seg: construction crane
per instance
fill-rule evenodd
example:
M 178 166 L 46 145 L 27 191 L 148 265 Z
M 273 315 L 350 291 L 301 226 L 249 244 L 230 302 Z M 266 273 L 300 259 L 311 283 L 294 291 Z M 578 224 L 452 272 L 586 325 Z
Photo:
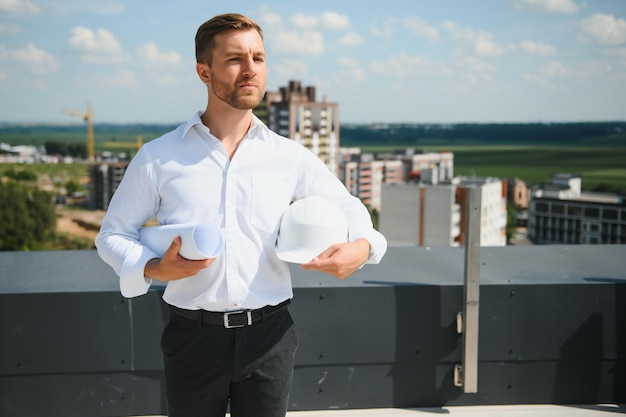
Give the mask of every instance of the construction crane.
M 73 116 L 78 116 L 83 118 L 87 125 L 87 146 L 86 144 L 88 161 L 91 163 L 95 161 L 94 140 L 93 111 L 92 112 L 91 102 L 87 102 L 87 112 L 74 111 L 68 110 L 62 110 L 63 113 Z
M 117 142 L 119 141 L 106 141 L 101 145 L 105 148 L 131 148 L 137 151 L 140 149 L 143 143 L 142 135 L 138 135 L 135 142 L 125 141 Z

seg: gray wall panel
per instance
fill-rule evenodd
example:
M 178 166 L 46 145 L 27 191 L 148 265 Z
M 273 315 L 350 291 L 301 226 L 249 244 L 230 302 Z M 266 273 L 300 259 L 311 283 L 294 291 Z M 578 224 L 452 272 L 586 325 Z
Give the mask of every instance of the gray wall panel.
M 127 305 L 127 301 L 117 293 L 98 292 L 100 293 L 54 293 L 0 294 L 0 334 L 2 338 L 0 345 L 0 374 L 29 374 L 86 372 L 95 370 L 102 371 L 130 369 L 131 349 L 131 335 Z
M 146 415 L 162 415 L 166 413 L 161 372 L 127 374 L 107 373 L 81 374 L 61 373 L 46 375 L 39 375 L 0 377 L 0 414 L 4 417 L 27 417 L 40 416 L 44 417 L 65 416 L 87 417 L 98 416 L 112 417 Z
M 623 304 L 626 300 L 618 300 L 618 286 L 613 284 L 588 286 L 583 284 L 573 285 L 515 285 L 485 286 L 481 288 L 480 328 L 479 333 L 479 360 L 526 361 L 607 359 L 615 360 L 618 356 L 617 338 L 621 331 L 617 323 L 625 324 L 622 316 L 618 315 L 617 303 Z
M 465 394 L 453 384 L 453 367 L 461 362 L 461 337 L 456 330 L 456 314 L 462 310 L 462 274 L 457 274 L 463 252 L 458 249 L 390 248 L 388 263 L 362 269 L 346 281 L 292 267 L 295 297 L 290 308 L 298 329 L 300 344 L 296 359 L 291 409 L 418 407 L 449 405 L 550 403 L 626 403 L 626 246 L 599 247 L 483 248 L 480 306 L 478 394 Z M 0 253 L 0 414 L 4 417 L 41 415 L 77 417 L 161 414 L 165 413 L 160 336 L 170 314 L 161 297 L 163 287 L 155 287 L 143 297 L 127 300 L 120 297 L 117 281 L 108 267 L 102 268 L 94 251 L 43 253 Z M 553 252 L 554 263 L 533 265 L 537 259 L 547 260 Z

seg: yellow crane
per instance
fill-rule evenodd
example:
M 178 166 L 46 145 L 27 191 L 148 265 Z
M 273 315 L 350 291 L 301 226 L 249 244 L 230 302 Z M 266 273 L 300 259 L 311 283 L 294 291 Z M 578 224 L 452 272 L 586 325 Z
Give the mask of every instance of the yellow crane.
M 138 135 L 135 142 L 131 142 L 127 141 L 123 142 L 113 141 L 107 141 L 102 145 L 106 148 L 133 148 L 136 152 L 140 149 L 143 143 L 142 135 Z
M 94 153 L 94 134 L 93 117 L 93 113 L 92 109 L 91 102 L 87 102 L 87 112 L 74 111 L 70 110 L 62 110 L 63 113 L 72 116 L 78 116 L 83 118 L 87 125 L 87 152 L 88 160 L 91 164 L 95 160 Z

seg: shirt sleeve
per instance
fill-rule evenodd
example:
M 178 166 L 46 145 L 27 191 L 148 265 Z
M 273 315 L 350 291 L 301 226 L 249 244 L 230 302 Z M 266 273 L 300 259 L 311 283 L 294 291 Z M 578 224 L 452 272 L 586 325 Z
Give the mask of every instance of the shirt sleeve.
M 381 233 L 374 228 L 369 211 L 360 199 L 350 194 L 345 186 L 328 168 L 318 157 L 304 147 L 302 168 L 299 180 L 297 198 L 302 198 L 307 196 L 316 195 L 322 196 L 338 203 L 346 216 L 348 227 L 349 241 L 354 241 L 360 238 L 366 239 L 370 244 L 370 253 L 366 264 L 376 264 L 381 261 L 387 249 L 387 240 Z
M 95 240 L 96 248 L 101 259 L 111 266 L 120 278 L 120 290 L 123 296 L 129 298 L 145 294 L 149 289 L 152 279 L 144 277 L 145 264 L 152 259 L 160 256 L 139 242 L 139 229 L 155 215 L 158 204 L 158 194 L 154 185 L 147 152 L 144 146 L 136 155 L 126 169 L 124 176 L 113 196 L 102 222 L 101 228 Z

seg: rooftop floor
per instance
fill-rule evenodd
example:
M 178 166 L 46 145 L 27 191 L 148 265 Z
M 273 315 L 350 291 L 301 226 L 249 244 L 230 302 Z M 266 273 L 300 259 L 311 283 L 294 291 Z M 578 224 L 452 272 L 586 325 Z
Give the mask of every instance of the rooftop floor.
M 442 414 L 453 417 L 615 417 L 619 414 L 626 414 L 626 405 L 605 404 L 599 405 L 500 405 L 478 406 L 462 406 L 408 409 L 356 409 L 301 411 L 292 411 L 287 413 L 287 417 L 424 417 Z
M 406 409 L 333 410 L 288 412 L 286 417 L 417 417 L 431 416 L 441 414 L 453 417 L 610 417 L 620 414 L 626 414 L 626 406 L 610 405 L 573 405 L 569 406 L 561 405 L 491 405 L 489 406 L 461 406 L 434 408 Z

